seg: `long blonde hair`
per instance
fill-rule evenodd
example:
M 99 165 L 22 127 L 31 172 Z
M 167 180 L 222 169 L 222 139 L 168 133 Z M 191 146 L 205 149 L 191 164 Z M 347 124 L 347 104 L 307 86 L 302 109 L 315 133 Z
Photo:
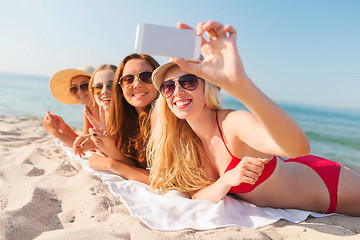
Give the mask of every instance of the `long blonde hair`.
M 167 105 L 165 97 L 159 97 L 156 102 L 153 110 L 156 120 L 151 133 L 147 147 L 147 158 L 151 167 L 150 174 L 150 186 L 154 189 L 160 192 L 165 192 L 169 190 L 176 190 L 184 192 L 195 192 L 210 184 L 210 180 L 206 174 L 204 167 L 204 163 L 206 163 L 206 158 L 202 148 L 202 144 L 199 138 L 184 119 L 178 119 L 172 112 Z M 213 110 L 220 109 L 220 100 L 219 89 L 215 86 L 205 81 L 205 106 Z

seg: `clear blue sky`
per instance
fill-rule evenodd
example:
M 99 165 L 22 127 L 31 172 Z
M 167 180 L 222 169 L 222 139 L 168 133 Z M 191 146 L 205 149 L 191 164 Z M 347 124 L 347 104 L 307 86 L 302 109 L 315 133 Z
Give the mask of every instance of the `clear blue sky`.
M 172 1 L 126 0 L 106 0 L 102 1 L 84 0 L 0 0 L 0 71 L 22 73 L 49 76 L 61 68 L 89 65 L 96 67 L 104 63 L 119 64 L 123 57 L 133 52 L 136 27 L 137 23 L 149 23 L 173 26 L 179 21 L 195 26 L 197 22 L 213 19 L 234 26 L 238 33 L 238 47 L 248 74 L 261 89 L 276 101 L 295 102 L 316 105 L 360 109 L 360 0 L 300 0 L 296 1 L 286 0 L 206 0 L 190 0 Z M 157 58 L 161 64 L 165 59 Z

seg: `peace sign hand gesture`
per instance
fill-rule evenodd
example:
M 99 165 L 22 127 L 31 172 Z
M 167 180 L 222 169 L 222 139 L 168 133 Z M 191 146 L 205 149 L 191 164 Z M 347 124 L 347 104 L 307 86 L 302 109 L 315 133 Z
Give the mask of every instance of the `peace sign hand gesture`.
M 100 116 L 100 122 L 99 122 L 91 115 L 87 109 L 83 110 L 86 116 L 93 128 L 88 129 L 91 136 L 90 138 L 98 149 L 106 155 L 110 157 L 115 159 L 119 158 L 119 155 L 124 156 L 116 146 L 114 141 L 111 136 L 106 125 L 105 115 L 105 111 L 101 105 L 99 110 Z

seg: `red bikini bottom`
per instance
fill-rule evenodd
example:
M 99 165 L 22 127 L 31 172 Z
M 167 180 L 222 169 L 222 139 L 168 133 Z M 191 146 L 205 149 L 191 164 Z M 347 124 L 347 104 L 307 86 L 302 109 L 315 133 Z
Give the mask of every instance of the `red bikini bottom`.
M 335 212 L 337 205 L 338 199 L 337 195 L 339 178 L 341 166 L 337 163 L 328 160 L 323 158 L 311 155 L 299 157 L 285 160 L 284 162 L 295 162 L 303 164 L 308 166 L 311 168 L 321 177 L 327 188 L 330 196 L 330 202 L 329 207 L 326 213 L 331 213 Z

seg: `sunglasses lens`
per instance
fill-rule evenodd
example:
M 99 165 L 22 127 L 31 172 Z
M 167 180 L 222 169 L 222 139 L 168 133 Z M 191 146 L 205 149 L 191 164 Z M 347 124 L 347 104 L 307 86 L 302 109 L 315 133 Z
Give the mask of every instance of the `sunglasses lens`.
M 152 72 L 146 71 L 148 72 L 143 72 L 139 73 L 139 76 L 140 80 L 147 84 L 152 84 L 152 78 L 151 80 Z
M 77 89 L 79 89 L 75 86 L 73 87 L 72 87 L 69 89 L 71 94 L 76 94 L 77 93 Z
M 88 83 L 84 83 L 86 84 L 81 84 L 80 87 L 81 90 L 84 91 L 88 91 Z
M 166 98 L 170 97 L 173 93 L 175 89 L 175 82 L 171 80 L 170 80 L 163 82 L 160 86 L 160 93 Z
M 188 75 L 181 76 L 179 80 L 179 84 L 185 89 L 189 91 L 192 91 L 196 89 L 198 85 L 198 80 L 197 76 L 196 76 L 192 74 L 186 74 Z
M 126 75 L 122 77 L 121 78 L 120 83 L 122 87 L 129 87 L 133 84 L 134 80 L 134 75 Z
M 111 91 L 112 90 L 112 86 L 113 84 L 114 83 L 110 82 L 106 84 L 107 89 Z
M 94 94 L 97 95 L 100 93 L 101 93 L 101 92 L 103 88 L 103 84 L 100 83 L 98 84 L 93 87 Z
M 83 83 L 85 84 L 82 84 L 78 86 L 74 86 L 70 88 L 70 93 L 75 94 L 76 94 L 79 89 L 82 91 L 88 91 L 88 83 Z
M 189 91 L 192 91 L 196 89 L 198 85 L 198 77 L 192 74 L 187 74 L 182 76 L 177 80 L 180 86 L 185 89 Z M 173 80 L 169 80 L 164 82 L 160 85 L 160 94 L 166 98 L 170 97 L 173 93 L 175 89 L 175 81 Z

